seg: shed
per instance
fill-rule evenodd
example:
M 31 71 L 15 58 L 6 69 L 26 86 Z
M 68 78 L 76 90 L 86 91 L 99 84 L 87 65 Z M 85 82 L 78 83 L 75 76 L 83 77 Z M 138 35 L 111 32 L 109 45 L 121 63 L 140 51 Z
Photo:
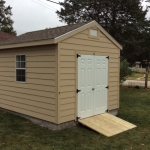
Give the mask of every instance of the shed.
M 122 46 L 113 38 L 95 21 L 85 23 L 81 23 L 64 26 L 26 33 L 3 42 L 0 45 L 0 107 L 23 115 L 39 123 L 54 129 L 63 129 L 75 125 L 75 122 L 79 119 L 85 118 L 106 112 L 116 115 L 119 107 L 119 90 L 120 50 L 122 50 Z

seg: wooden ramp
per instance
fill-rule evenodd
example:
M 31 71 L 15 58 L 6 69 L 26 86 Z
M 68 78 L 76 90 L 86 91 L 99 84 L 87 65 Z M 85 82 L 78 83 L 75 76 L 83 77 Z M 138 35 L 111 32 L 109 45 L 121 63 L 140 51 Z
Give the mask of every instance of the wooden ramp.
M 115 116 L 108 113 L 103 113 L 105 114 L 102 114 L 94 116 L 91 117 L 78 120 L 78 122 L 98 132 L 99 133 L 100 133 L 108 137 L 110 137 L 123 132 L 136 127 L 136 126 L 130 123 Z

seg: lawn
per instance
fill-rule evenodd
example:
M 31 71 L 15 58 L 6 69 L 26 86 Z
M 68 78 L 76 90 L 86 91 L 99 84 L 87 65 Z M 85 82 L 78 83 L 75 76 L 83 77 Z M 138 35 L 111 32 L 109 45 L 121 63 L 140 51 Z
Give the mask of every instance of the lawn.
M 150 81 L 150 73 L 148 76 L 148 81 Z M 144 81 L 145 81 L 145 78 L 143 78 L 139 80 Z
M 133 89 L 125 87 L 122 87 L 121 90 L 120 102 L 119 117 L 128 121 L 138 126 L 137 128 L 130 130 L 112 137 L 108 138 L 89 129 L 80 125 L 72 128 L 61 131 L 52 131 L 45 128 L 40 127 L 31 123 L 25 119 L 5 112 L 0 110 L 0 150 L 133 150 L 150 150 L 150 94 L 150 90 L 138 89 Z
M 127 80 L 136 80 L 136 79 L 144 76 L 145 74 L 146 73 L 134 72 L 133 71 L 132 75 L 127 78 Z M 150 73 L 148 76 L 148 80 L 150 81 Z M 146 79 L 144 78 L 139 79 L 142 81 Z
M 144 73 L 137 72 L 133 72 L 132 75 L 127 78 L 127 80 L 134 80 L 143 76 L 144 76 Z

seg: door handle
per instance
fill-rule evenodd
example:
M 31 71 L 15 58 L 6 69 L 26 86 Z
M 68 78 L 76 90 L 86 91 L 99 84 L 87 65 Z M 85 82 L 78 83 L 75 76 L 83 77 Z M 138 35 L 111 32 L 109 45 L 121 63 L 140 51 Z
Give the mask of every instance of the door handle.
M 92 88 L 92 90 L 95 90 L 95 88 Z

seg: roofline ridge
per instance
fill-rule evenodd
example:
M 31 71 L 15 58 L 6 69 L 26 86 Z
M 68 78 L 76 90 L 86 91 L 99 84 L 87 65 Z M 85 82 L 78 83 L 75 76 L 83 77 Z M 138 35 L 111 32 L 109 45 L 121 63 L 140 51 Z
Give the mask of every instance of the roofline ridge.
M 57 27 L 59 26 L 55 27 L 53 27 L 51 28 L 38 30 L 26 32 L 22 34 L 20 34 L 19 36 L 15 36 L 18 37 L 22 35 L 24 35 L 30 33 L 38 32 L 46 30 L 54 29 L 63 27 L 68 26 L 79 24 L 85 23 L 89 23 L 93 21 L 92 19 L 92 21 L 82 22 L 71 24 L 69 24 L 61 26 Z
M 84 22 L 85 24 L 75 29 L 65 33 L 66 34 L 63 34 L 53 39 L 57 39 L 60 38 L 60 37 L 72 32 L 79 29 L 80 28 L 89 24 L 93 22 L 97 22 L 94 20 L 88 22 Z M 82 23 L 82 22 L 81 21 L 81 23 Z

